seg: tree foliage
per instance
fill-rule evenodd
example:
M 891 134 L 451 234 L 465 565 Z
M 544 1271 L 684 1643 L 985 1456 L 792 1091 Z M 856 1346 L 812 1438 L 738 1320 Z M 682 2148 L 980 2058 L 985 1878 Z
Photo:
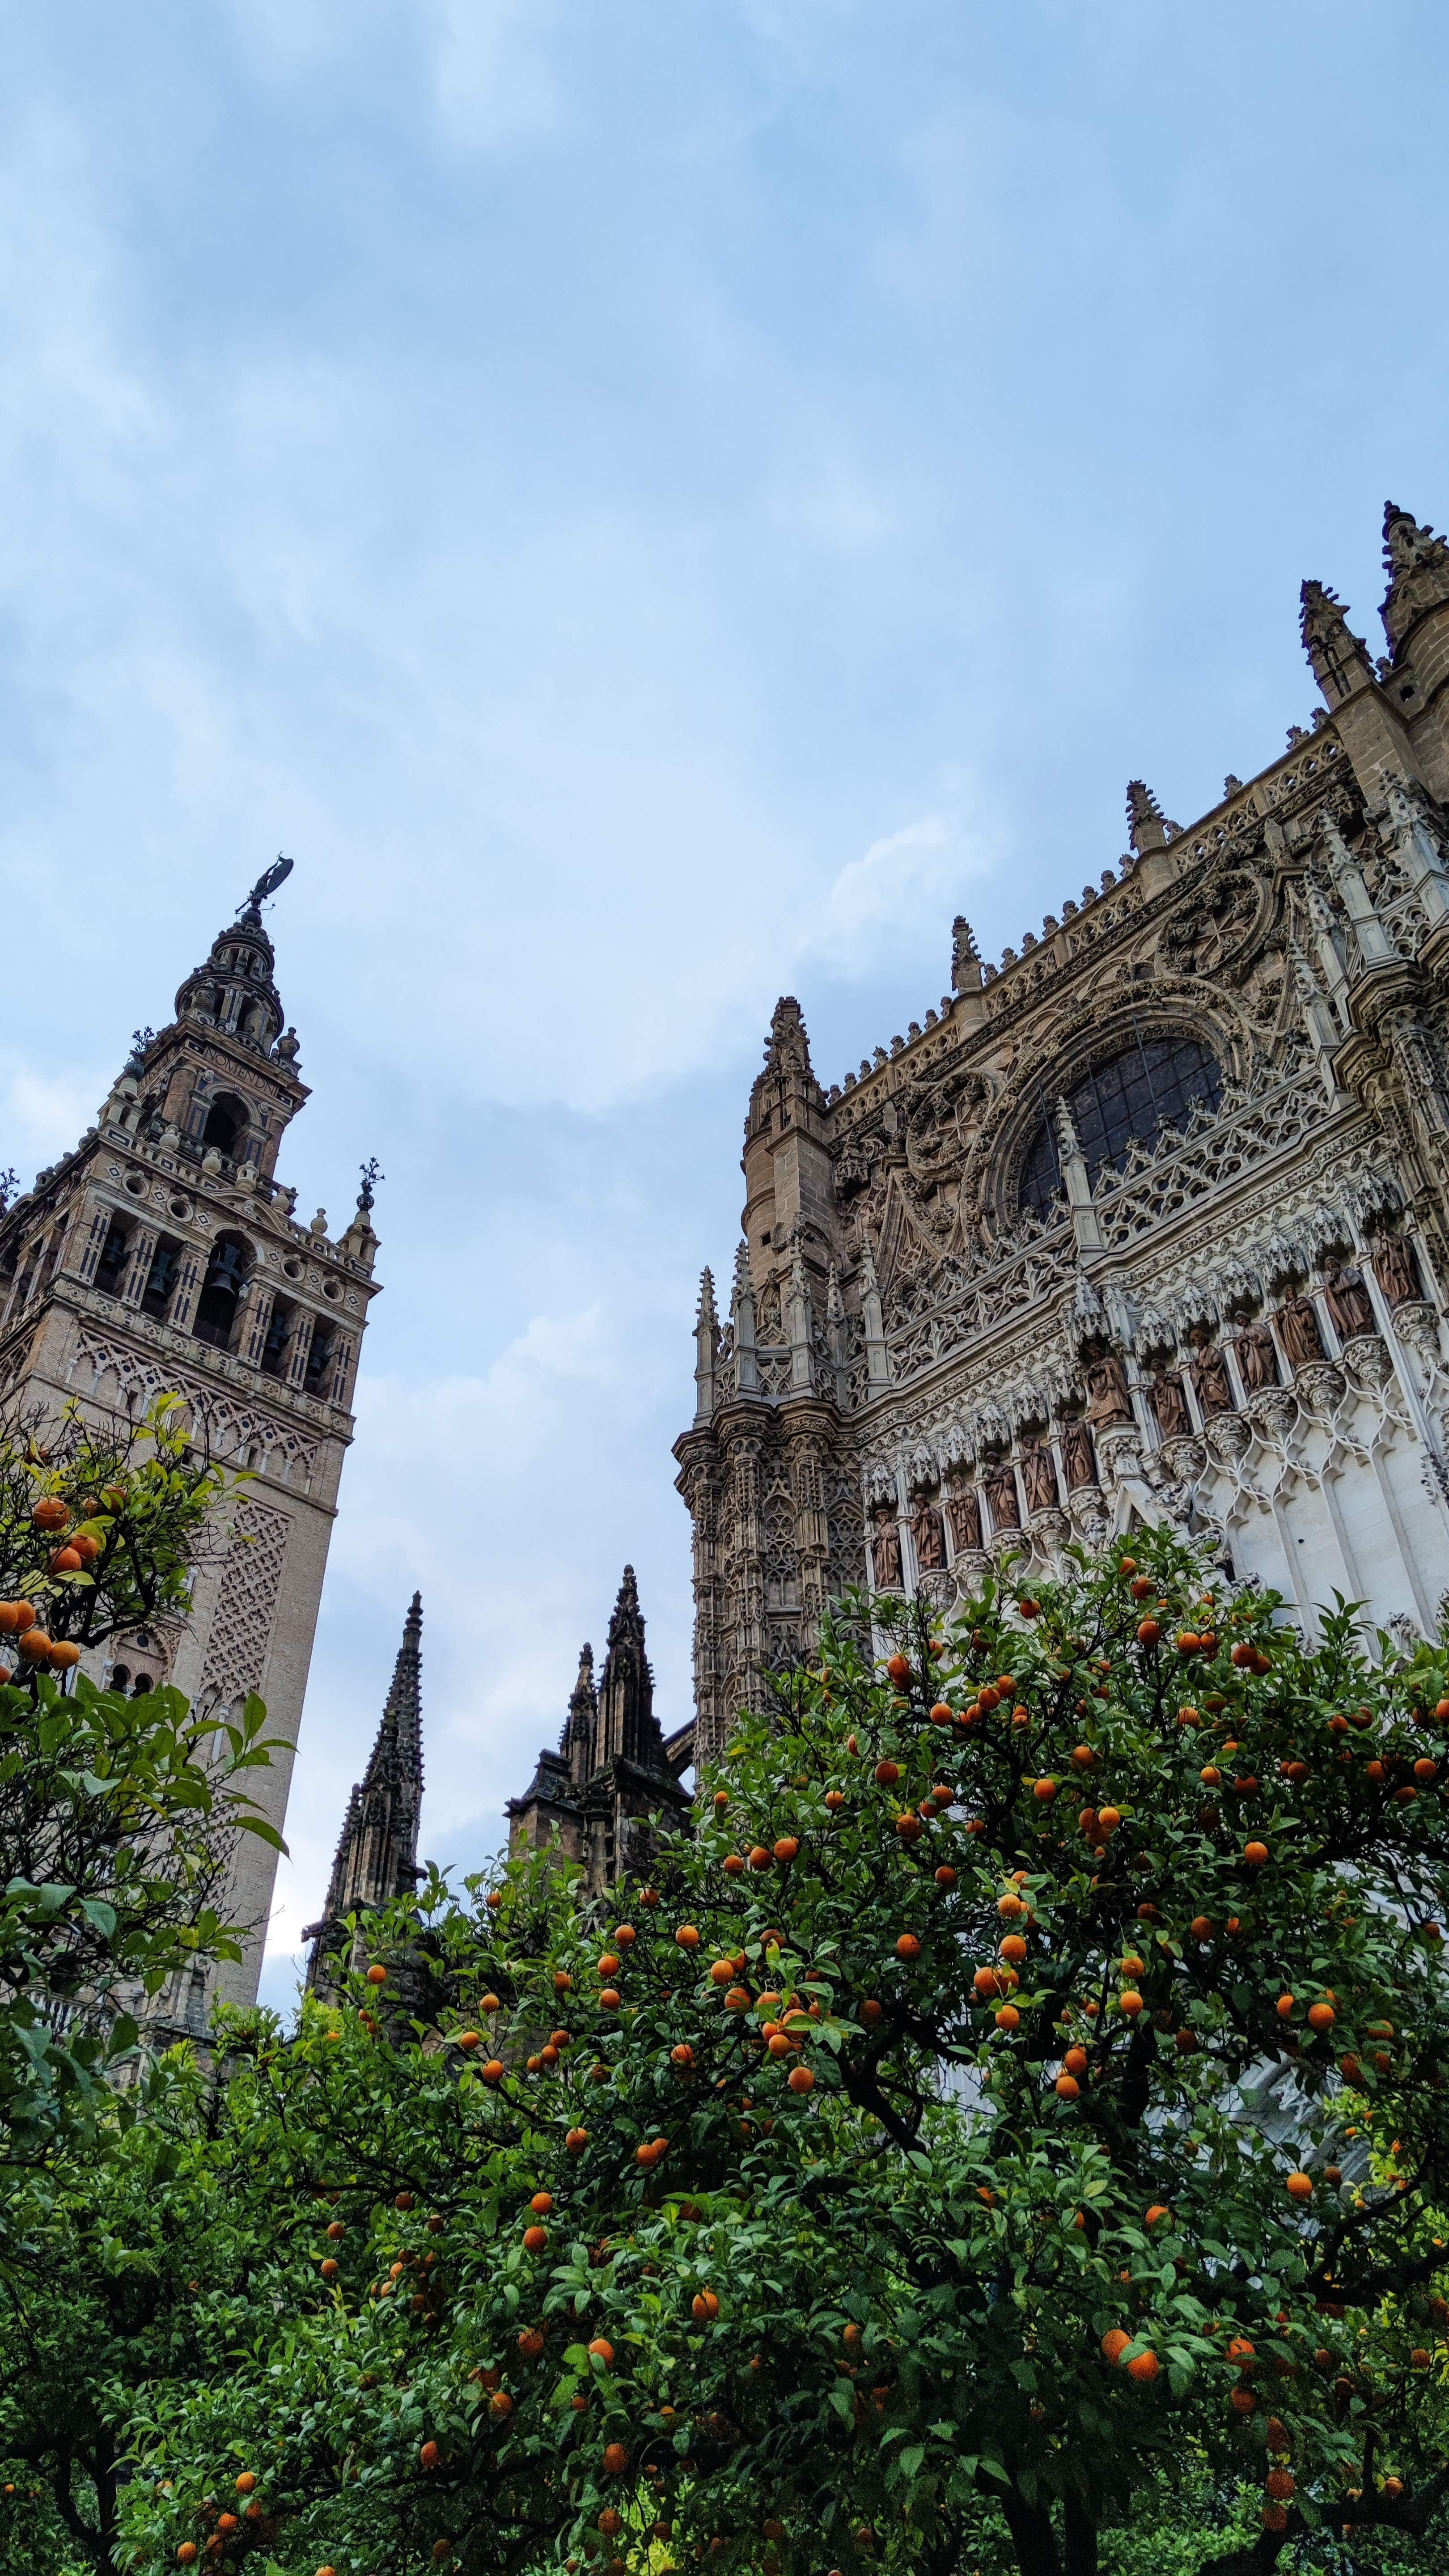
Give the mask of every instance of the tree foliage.
M 941 1632 L 905 1609 L 843 1605 L 809 1665 L 784 1675 L 701 1789 L 697 1832 L 656 1848 L 656 1880 L 593 1901 L 557 1858 L 520 1859 L 458 1899 L 439 1881 L 363 1928 L 374 1970 L 349 1969 L 288 2043 L 265 2017 L 237 2025 L 212 2154 L 235 2226 L 195 2275 L 196 2366 L 126 2400 L 139 2474 L 121 2498 L 127 2564 L 282 2570 L 598 2568 L 969 2569 L 1008 2548 L 1025 2576 L 1136 2566 L 1133 2537 L 1190 2468 L 1197 2499 L 1162 2563 L 1266 2570 L 1284 2547 L 1328 2565 L 1346 2530 L 1408 2545 L 1433 2526 L 1445 2482 L 1446 2003 L 1439 1936 L 1448 1852 L 1449 1658 L 1364 1645 L 1342 1604 L 1305 1645 L 1268 1595 L 1232 1591 L 1169 1535 L 1023 1599 L 990 1589 Z
M 180 1692 L 164 1687 L 133 1698 L 99 1688 L 79 1670 L 80 1653 L 144 1619 L 173 1630 L 185 1622 L 195 1566 L 230 1537 L 218 1516 L 237 1488 L 197 1447 L 176 1398 L 160 1398 L 140 1424 L 87 1424 L 72 1407 L 56 1430 L 13 1425 L 0 1439 L 0 1578 L 15 1597 L 0 1601 L 0 1634 L 16 1658 L 0 1688 L 0 2157 L 30 2159 L 45 2151 L 57 2120 L 93 2118 L 103 2068 L 138 2037 L 125 2000 L 156 1992 L 171 1970 L 196 1958 L 239 1958 L 237 1937 L 224 1918 L 224 1887 L 238 1831 L 281 1840 L 247 1795 L 245 1776 L 269 1761 L 263 1704 L 253 1697 L 236 1724 L 192 1712 Z

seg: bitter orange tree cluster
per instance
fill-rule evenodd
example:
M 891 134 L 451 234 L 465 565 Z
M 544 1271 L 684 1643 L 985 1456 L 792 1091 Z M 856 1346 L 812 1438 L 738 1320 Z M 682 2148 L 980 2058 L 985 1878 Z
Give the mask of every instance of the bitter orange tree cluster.
M 1188 2456 L 1252 2512 L 1258 2565 L 1371 2525 L 1413 2533 L 1438 2507 L 1444 2438 L 1447 2012 L 1440 1940 L 1449 1852 L 1449 1658 L 1360 1637 L 1342 1605 L 1305 1642 L 1272 1597 L 1233 1587 L 1163 1533 L 1028 1597 L 992 1588 L 937 1626 L 923 1607 L 846 1601 L 805 1666 L 778 1675 L 700 1791 L 696 1832 L 655 1846 L 652 1878 L 595 1901 L 557 1858 L 520 1859 L 461 1903 L 435 1880 L 415 1905 L 358 1927 L 366 1955 L 290 2046 L 263 2023 L 239 2029 L 226 2118 L 236 2187 L 274 2192 L 273 2245 L 252 2279 L 200 2281 L 193 2324 L 207 2365 L 152 2406 L 127 2511 L 135 2565 L 334 2567 L 597 2570 L 947 2568 L 995 2528 L 1026 2571 L 1095 2566 L 1099 2533 Z

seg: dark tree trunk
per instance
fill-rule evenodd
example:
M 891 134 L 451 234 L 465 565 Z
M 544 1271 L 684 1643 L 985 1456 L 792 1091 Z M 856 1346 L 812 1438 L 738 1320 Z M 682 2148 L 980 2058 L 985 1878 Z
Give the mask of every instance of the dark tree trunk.
M 1004 2490 L 993 2486 L 983 2491 L 991 2495 L 1003 2512 L 1016 2552 L 1021 2576 L 1063 2576 L 1062 2562 L 1049 2513 L 1027 2503 L 1014 2484 Z
M 1098 2576 L 1098 2533 L 1096 2524 L 1079 2496 L 1070 2491 L 1065 2496 L 1063 2525 L 1066 2576 Z

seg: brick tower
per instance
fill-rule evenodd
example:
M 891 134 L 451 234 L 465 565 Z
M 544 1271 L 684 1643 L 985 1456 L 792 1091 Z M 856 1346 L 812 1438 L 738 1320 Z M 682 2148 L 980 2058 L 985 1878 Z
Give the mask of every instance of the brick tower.
M 158 1034 L 144 1030 L 92 1129 L 0 1217 L 0 1391 L 8 1410 L 57 1412 L 71 1398 L 92 1414 L 137 1417 L 155 1395 L 174 1389 L 185 1397 L 220 1463 L 249 1472 L 224 1556 L 199 1574 L 191 1625 L 179 1634 L 144 1628 L 111 1641 L 93 1675 L 134 1692 L 169 1679 L 201 1706 L 238 1703 L 254 1689 L 267 1701 L 271 1733 L 295 1745 L 343 1460 L 352 1436 L 351 1398 L 377 1248 L 367 1176 L 348 1230 L 333 1242 L 322 1210 L 304 1227 L 274 1173 L 283 1131 L 310 1095 L 299 1077 L 296 1031 L 286 1028 L 261 906 L 289 870 L 284 861 L 266 874 L 177 994 L 174 1020 Z M 255 1998 L 276 1856 L 255 1837 L 243 1837 L 232 1903 L 249 1932 L 243 1964 L 194 1975 L 168 2002 L 169 2016 L 186 2029 L 204 2029 L 213 1993 L 240 2002 Z M 274 1824 L 284 1822 L 291 1753 L 274 1757 L 255 1794 Z

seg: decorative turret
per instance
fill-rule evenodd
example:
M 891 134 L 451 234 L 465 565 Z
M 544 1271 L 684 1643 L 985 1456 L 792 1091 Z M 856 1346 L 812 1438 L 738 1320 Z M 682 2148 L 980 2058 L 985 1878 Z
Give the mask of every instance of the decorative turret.
M 653 1714 L 653 1676 L 645 1651 L 645 1629 L 633 1566 L 626 1565 L 608 1630 L 608 1648 L 599 1679 L 599 1761 L 616 1758 L 647 1768 L 664 1768 L 662 1735 Z
M 1126 805 L 1130 848 L 1138 855 L 1163 848 L 1180 828 L 1165 817 L 1156 797 L 1142 780 L 1133 780 L 1128 783 Z
M 971 926 L 964 916 L 957 916 L 953 922 L 951 979 L 953 992 L 979 991 L 983 982 L 983 967 Z
M 420 1685 L 421 1597 L 414 1593 L 382 1718 L 362 1782 L 353 1788 L 335 1859 L 322 1920 L 303 1932 L 314 1944 L 307 1974 L 307 1985 L 326 1989 L 328 1959 L 336 1953 L 347 1915 L 379 1908 L 410 1892 L 419 1876 L 417 1845 L 423 1782 Z
M 1419 618 L 1434 607 L 1449 604 L 1449 545 L 1428 526 L 1421 526 L 1411 515 L 1391 502 L 1386 504 L 1383 531 L 1385 568 L 1390 582 L 1380 613 L 1395 662 L 1399 660 L 1404 640 Z
M 1303 645 L 1328 707 L 1336 707 L 1373 678 L 1373 670 L 1366 644 L 1349 629 L 1345 610 L 1334 592 L 1316 581 L 1308 580 L 1301 585 L 1300 629 Z

